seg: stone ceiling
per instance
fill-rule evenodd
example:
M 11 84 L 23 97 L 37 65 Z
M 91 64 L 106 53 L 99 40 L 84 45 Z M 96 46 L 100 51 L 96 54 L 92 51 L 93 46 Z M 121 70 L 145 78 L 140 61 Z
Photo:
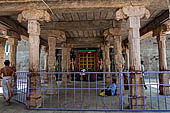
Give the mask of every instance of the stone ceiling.
M 114 26 L 115 22 L 115 12 L 121 7 L 125 5 L 132 4 L 144 4 L 149 10 L 152 16 L 148 19 L 141 19 L 141 28 L 145 26 L 150 22 L 160 15 L 166 10 L 168 9 L 166 0 L 111 0 L 106 1 L 98 0 L 86 0 L 82 1 L 72 0 L 64 0 L 60 1 L 56 0 L 45 0 L 49 6 L 52 10 L 54 14 L 52 14 L 48 8 L 43 4 L 41 0 L 2 0 L 0 2 L 0 6 L 2 7 L 0 10 L 0 16 L 6 16 L 11 19 L 17 22 L 17 15 L 24 9 L 29 9 L 30 7 L 34 7 L 40 9 L 46 9 L 51 15 L 51 20 L 49 23 L 45 22 L 41 22 L 41 38 L 45 41 L 47 42 L 48 31 L 47 33 L 46 30 L 60 30 L 65 32 L 67 39 L 68 42 L 72 43 L 76 43 L 87 42 L 87 44 L 91 42 L 95 42 L 97 44 L 103 41 L 103 34 L 104 30 Z M 126 26 L 127 21 L 125 19 L 122 23 L 122 32 L 123 40 L 127 38 L 128 33 L 127 24 Z M 21 25 L 26 28 L 27 28 L 27 23 L 22 21 Z

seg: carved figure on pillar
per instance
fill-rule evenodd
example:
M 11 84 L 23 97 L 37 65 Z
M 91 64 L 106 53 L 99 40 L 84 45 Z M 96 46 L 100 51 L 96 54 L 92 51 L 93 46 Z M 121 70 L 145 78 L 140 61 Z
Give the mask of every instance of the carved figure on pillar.
M 116 19 L 118 20 L 128 18 L 129 32 L 128 41 L 129 39 L 129 61 L 130 71 L 132 72 L 136 72 L 141 71 L 141 66 L 140 49 L 140 35 L 139 31 L 140 27 L 140 18 L 146 17 L 147 19 L 150 15 L 150 14 L 148 10 L 143 6 L 126 6 L 120 9 L 116 12 Z M 130 77 L 130 83 L 133 84 L 139 84 L 135 86 L 130 86 L 130 92 L 129 107 L 133 109 L 137 109 L 144 108 L 144 98 L 145 98 L 143 94 L 142 76 L 141 74 L 140 74 L 131 74 Z

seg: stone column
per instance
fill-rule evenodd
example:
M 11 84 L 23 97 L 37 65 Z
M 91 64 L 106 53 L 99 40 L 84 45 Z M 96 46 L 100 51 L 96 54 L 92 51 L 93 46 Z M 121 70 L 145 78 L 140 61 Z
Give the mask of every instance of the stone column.
M 44 67 L 43 71 L 46 72 L 48 72 L 48 57 L 49 51 L 48 47 L 44 47 Z M 43 75 L 43 79 L 46 85 L 47 83 L 48 85 L 48 78 L 47 74 L 45 74 Z
M 141 66 L 140 49 L 140 35 L 139 31 L 140 27 L 140 18 L 145 17 L 143 16 L 149 17 L 150 15 L 149 11 L 144 7 L 142 6 L 126 6 L 121 9 L 120 9 L 116 12 L 116 16 L 117 20 L 123 19 L 124 18 L 128 18 L 129 32 L 128 41 L 129 39 L 129 55 L 130 71 L 133 72 L 140 72 L 141 70 Z M 130 84 L 132 84 L 130 87 L 129 104 L 131 109 L 143 109 L 144 107 L 144 99 L 145 99 L 143 94 L 142 75 L 140 74 L 131 74 L 130 77 Z
M 54 37 L 48 37 L 49 52 L 48 59 L 48 72 L 55 72 L 56 70 L 56 38 Z M 48 88 L 56 88 L 56 75 L 55 74 L 53 75 L 54 74 L 49 74 L 48 77 Z M 51 94 L 56 94 L 56 90 L 48 90 L 48 92 L 46 93 Z
M 0 58 L 0 69 L 4 67 L 4 62 L 5 48 L 6 41 L 7 40 L 3 39 L 1 40 L 0 41 L 0 53 L 1 51 Z
M 125 48 L 125 55 L 126 59 L 125 57 L 126 67 L 126 71 L 129 72 L 129 49 L 127 45 Z
M 71 61 L 70 56 L 71 48 L 67 47 L 67 72 L 71 72 L 71 68 L 70 67 Z M 66 82 L 71 83 L 71 74 L 68 74 L 68 81 Z
M 44 71 L 47 72 L 48 70 L 48 59 L 49 51 L 48 47 L 44 47 Z
M 103 71 L 106 72 L 110 72 L 110 56 L 109 52 L 111 51 L 109 51 L 110 47 L 110 42 L 108 41 L 104 41 L 104 44 L 102 48 L 101 46 L 103 57 Z M 107 86 L 112 82 L 111 79 L 111 75 L 109 74 L 104 74 L 106 75 L 102 77 L 106 77 L 102 80 L 106 80 L 104 81 L 106 86 Z
M 28 21 L 28 25 L 29 41 L 29 71 L 31 72 L 35 72 L 28 75 L 30 79 L 28 80 L 31 80 L 27 82 L 30 82 L 30 88 L 41 88 L 41 84 L 40 75 L 37 73 L 35 73 L 40 71 L 40 37 L 39 38 L 40 32 L 40 25 L 39 21 L 43 21 L 44 20 L 48 22 L 49 20 L 50 22 L 50 16 L 47 11 L 33 9 L 31 10 L 26 10 L 22 12 L 22 13 L 18 15 L 18 21 Z M 27 101 L 29 101 L 31 107 L 41 107 L 42 100 L 41 97 L 41 90 L 39 89 L 30 89 L 29 94 L 28 96 L 27 94 Z
M 0 69 L 4 67 L 4 53 L 5 55 L 4 51 L 5 53 L 5 48 L 6 40 L 5 39 L 1 39 L 0 37 L 0 53 L 1 51 L 0 56 Z M 2 85 L 2 80 L 0 78 L 0 88 Z
M 125 47 L 125 60 L 126 64 L 125 62 L 126 66 L 125 64 L 126 70 L 126 72 L 129 72 L 129 50 L 127 44 Z M 128 75 L 130 74 L 124 74 L 124 84 L 128 84 Z M 128 87 L 130 86 L 126 85 L 124 86 L 125 90 L 128 90 L 130 88 Z
M 168 31 L 168 27 L 167 25 L 163 25 L 154 30 L 153 35 L 156 36 L 157 36 L 158 47 L 159 57 L 159 70 L 162 71 L 168 71 L 167 61 L 166 56 L 166 33 L 164 32 Z M 159 76 L 159 90 L 161 95 L 169 95 L 169 75 L 168 73 L 162 74 L 164 73 L 160 73 Z M 165 84 L 167 85 L 162 85 Z
M 67 49 L 66 44 L 65 42 L 62 46 L 62 72 L 67 72 L 67 59 L 66 61 L 67 57 Z M 62 74 L 62 82 L 63 86 L 68 80 L 67 79 L 67 74 Z
M 109 32 L 113 37 L 114 52 L 114 60 L 115 68 L 115 72 L 122 72 L 122 67 L 123 61 L 122 63 L 123 58 L 122 53 L 122 41 L 121 32 L 121 28 L 119 27 L 115 27 L 117 28 L 111 28 L 110 27 Z M 116 78 L 117 90 L 117 94 L 121 93 L 120 92 L 119 83 L 120 85 L 120 79 L 121 77 L 121 81 L 123 85 L 123 79 L 122 74 L 116 74 Z
M 16 69 L 16 57 L 17 51 L 18 39 L 14 37 L 13 38 L 11 37 L 8 38 L 8 43 L 10 46 L 10 51 L 9 58 L 11 65 L 11 66 L 15 71 Z

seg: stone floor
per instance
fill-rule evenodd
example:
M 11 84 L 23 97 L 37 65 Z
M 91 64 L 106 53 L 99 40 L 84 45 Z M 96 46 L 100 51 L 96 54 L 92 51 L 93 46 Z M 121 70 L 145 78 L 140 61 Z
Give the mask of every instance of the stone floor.
M 90 93 L 90 97 L 88 91 L 88 88 L 87 90 L 83 90 L 82 95 L 83 93 L 82 99 L 83 105 L 81 105 L 85 108 L 89 108 L 89 107 L 93 108 L 96 103 L 96 98 L 97 96 L 98 104 L 100 107 L 101 108 L 112 108 L 113 110 L 113 106 L 114 104 L 114 109 L 119 109 L 119 96 L 114 96 L 100 97 L 96 92 L 96 90 L 92 90 Z M 73 113 L 71 112 L 78 113 L 107 113 L 110 111 L 98 111 L 100 112 L 92 111 L 46 111 L 38 110 L 40 111 L 30 110 L 26 110 L 24 105 L 14 101 L 8 106 L 6 104 L 2 96 L 0 96 L 0 113 L 56 113 Z M 73 105 L 74 99 L 72 98 L 75 98 L 76 102 L 81 102 L 81 90 L 77 90 L 76 92 L 76 96 L 74 97 L 74 90 L 67 90 L 67 101 L 65 101 L 65 99 L 66 99 L 65 94 L 66 93 L 65 90 L 60 90 L 60 95 L 59 97 L 60 101 L 60 107 L 65 108 L 69 107 L 72 108 L 76 107 L 77 109 L 79 104 L 76 104 L 76 106 Z M 152 95 L 153 96 L 157 96 L 157 89 L 155 86 L 149 85 L 147 82 L 147 85 L 148 89 L 144 92 L 146 96 L 148 96 L 146 100 L 146 109 L 150 109 L 151 107 L 151 101 L 152 103 L 152 108 L 154 109 L 158 107 L 158 98 L 148 98 Z M 43 97 L 44 95 L 44 108 L 48 108 L 50 107 L 55 108 L 57 107 L 58 97 L 57 95 L 52 97 L 45 95 L 42 94 Z M 164 105 L 165 101 L 165 98 L 161 97 L 159 97 L 160 107 L 161 109 L 165 109 Z M 127 101 L 128 102 L 127 98 L 126 98 L 123 99 L 124 109 L 128 105 Z M 167 98 L 167 106 L 169 110 L 170 108 L 170 98 Z M 105 98 L 105 102 L 110 102 L 106 105 L 108 106 L 100 106 L 104 101 Z M 91 86 L 91 87 L 95 87 L 95 85 L 92 81 Z M 128 112 L 113 112 L 116 113 L 126 113 Z M 126 95 L 125 94 L 128 94 L 128 91 L 123 95 L 126 97 Z M 76 86 L 80 86 L 78 81 Z M 98 87 L 102 85 L 99 82 L 98 86 L 99 85 Z M 70 106 L 65 105 L 65 102 L 69 105 Z M 91 105 L 89 105 L 88 106 L 89 100 Z M 50 104 L 50 100 L 51 98 L 52 102 Z M 88 84 L 87 84 L 83 86 L 88 86 Z M 62 104 L 61 102 L 62 102 L 61 100 L 64 100 Z M 144 113 L 144 112 L 137 112 L 140 113 Z M 68 88 L 73 86 L 71 85 Z M 131 113 L 132 112 L 130 112 L 127 113 Z M 148 113 L 146 111 L 145 113 Z M 160 112 L 159 112 L 157 113 L 162 113 Z M 150 91 L 152 92 L 151 94 Z M 151 90 L 149 89 L 151 88 Z M 70 103 L 71 102 L 73 103 Z M 114 103 L 111 103 L 112 102 Z
M 16 102 L 15 101 L 11 101 L 13 102 L 8 106 L 6 105 L 2 97 L 0 97 L 0 113 L 111 113 L 108 111 L 43 111 L 37 110 L 39 111 L 33 110 L 26 110 L 24 105 Z M 123 112 L 119 111 L 121 112 L 113 112 L 116 113 L 136 113 L 134 112 Z M 156 113 L 154 112 L 136 112 L 139 113 Z M 155 112 L 158 113 L 164 113 L 162 112 Z M 167 113 L 169 113 L 168 111 Z

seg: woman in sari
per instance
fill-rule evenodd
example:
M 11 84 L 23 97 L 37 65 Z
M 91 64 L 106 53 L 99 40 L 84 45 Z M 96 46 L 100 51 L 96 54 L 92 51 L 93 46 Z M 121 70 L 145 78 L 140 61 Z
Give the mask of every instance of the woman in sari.
M 10 62 L 11 61 L 7 60 L 4 62 L 5 67 L 0 70 L 0 76 L 1 74 L 4 76 L 1 76 L 2 80 L 3 94 L 4 97 L 6 102 L 9 103 L 10 103 L 10 100 L 12 97 L 13 96 L 11 87 L 12 77 L 14 78 L 14 85 L 16 85 L 16 81 L 14 73 L 14 71 L 10 66 L 9 68 Z

